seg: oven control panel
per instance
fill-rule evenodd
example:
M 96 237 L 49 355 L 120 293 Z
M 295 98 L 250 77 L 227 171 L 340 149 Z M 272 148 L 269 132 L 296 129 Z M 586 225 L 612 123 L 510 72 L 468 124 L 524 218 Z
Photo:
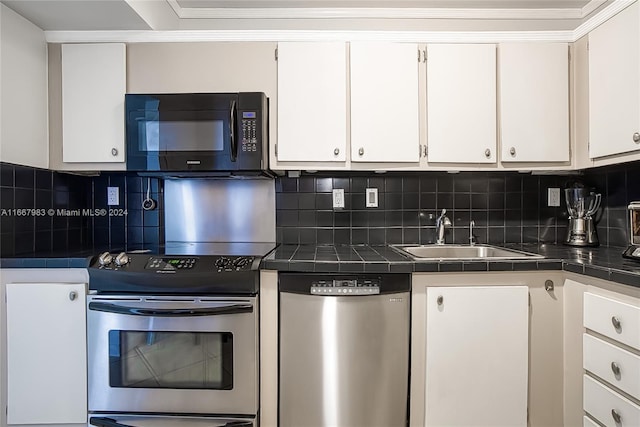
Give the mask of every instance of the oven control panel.
M 145 266 L 145 269 L 172 271 L 183 269 L 192 269 L 196 264 L 198 260 L 197 258 L 157 257 L 151 257 Z
M 114 253 L 104 252 L 93 259 L 90 267 L 102 270 L 126 271 L 130 273 L 179 273 L 183 271 L 197 273 L 212 273 L 252 271 L 256 269 L 260 259 L 253 256 L 226 256 L 215 255 L 193 256 L 171 255 L 155 255 L 131 253 Z
M 313 281 L 310 290 L 311 294 L 326 295 L 350 296 L 353 295 L 374 295 L 380 293 L 380 281 L 376 279 L 357 279 L 322 280 Z

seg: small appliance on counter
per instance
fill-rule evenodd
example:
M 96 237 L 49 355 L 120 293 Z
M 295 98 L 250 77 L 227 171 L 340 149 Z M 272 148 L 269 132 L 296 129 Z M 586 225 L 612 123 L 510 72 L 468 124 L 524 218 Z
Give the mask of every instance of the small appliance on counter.
M 640 261 L 640 201 L 630 202 L 628 207 L 630 222 L 630 245 L 623 253 L 623 257 Z
M 569 225 L 565 242 L 566 245 L 575 246 L 598 246 L 599 242 L 595 226 L 595 222 L 594 218 L 600 206 L 601 200 L 601 194 L 595 193 L 592 189 L 584 187 L 582 184 L 576 183 L 570 187 L 565 189 L 565 199 L 567 208 L 569 215 Z

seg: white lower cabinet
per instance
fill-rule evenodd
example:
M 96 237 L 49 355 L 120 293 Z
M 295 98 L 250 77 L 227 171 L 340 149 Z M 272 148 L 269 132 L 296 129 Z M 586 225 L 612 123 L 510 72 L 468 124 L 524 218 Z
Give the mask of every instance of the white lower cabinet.
M 528 286 L 470 286 L 466 287 L 429 287 L 426 292 L 426 315 L 425 426 L 527 426 L 529 316 L 528 304 L 529 298 Z
M 606 427 L 640 426 L 640 299 L 631 298 L 607 294 L 606 296 L 586 291 L 583 302 L 583 325 L 585 329 L 583 336 L 583 365 L 585 372 L 583 379 L 583 408 L 585 413 Z
M 584 375 L 584 393 L 583 395 L 585 412 L 595 418 L 603 425 L 607 427 L 622 427 L 631 426 L 635 427 L 640 426 L 640 406 L 604 385 L 590 376 Z
M 87 423 L 86 330 L 85 303 L 86 284 L 48 283 L 11 283 L 6 285 L 7 317 L 7 365 L 8 369 L 7 410 L 7 424 L 64 424 Z

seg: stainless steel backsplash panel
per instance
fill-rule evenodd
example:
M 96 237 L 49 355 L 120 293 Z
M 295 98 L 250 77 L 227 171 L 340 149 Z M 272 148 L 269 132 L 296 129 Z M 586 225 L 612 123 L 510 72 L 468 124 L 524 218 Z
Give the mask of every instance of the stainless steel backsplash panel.
M 167 179 L 164 184 L 165 242 L 276 242 L 275 211 L 275 180 L 266 179 Z

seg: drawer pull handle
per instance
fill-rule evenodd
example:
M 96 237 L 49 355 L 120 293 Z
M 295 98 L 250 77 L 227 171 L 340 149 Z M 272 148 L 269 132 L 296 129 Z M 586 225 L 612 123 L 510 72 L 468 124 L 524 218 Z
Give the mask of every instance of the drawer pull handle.
M 443 304 L 444 299 L 442 295 L 441 295 L 437 297 L 437 301 L 436 301 L 438 306 L 442 306 Z
M 69 293 L 69 297 L 70 301 L 74 301 L 77 297 L 78 296 L 76 291 L 72 291 Z
M 612 409 L 611 414 L 615 423 L 617 424 L 621 424 L 622 420 L 622 418 L 618 411 L 614 409 Z
M 620 377 L 621 373 L 620 367 L 616 362 L 612 362 L 611 365 L 611 369 L 613 373 L 616 377 Z
M 615 316 L 614 315 L 611 319 L 612 324 L 617 331 L 620 331 L 621 329 L 621 323 L 619 319 Z

